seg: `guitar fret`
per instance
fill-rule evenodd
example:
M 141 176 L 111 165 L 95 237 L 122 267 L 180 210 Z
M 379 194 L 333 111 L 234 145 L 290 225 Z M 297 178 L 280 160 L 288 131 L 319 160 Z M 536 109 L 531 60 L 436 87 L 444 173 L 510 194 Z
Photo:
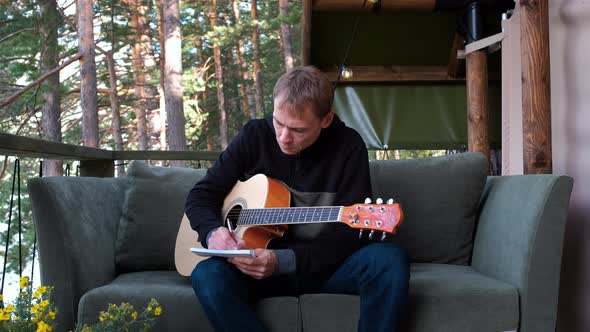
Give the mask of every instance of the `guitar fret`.
M 335 222 L 339 221 L 339 218 L 341 207 L 295 207 L 291 208 L 273 208 L 251 209 L 245 209 L 241 210 L 238 219 L 238 225 L 262 225 L 267 224 L 271 225 L 276 224 L 298 224 L 324 222 Z

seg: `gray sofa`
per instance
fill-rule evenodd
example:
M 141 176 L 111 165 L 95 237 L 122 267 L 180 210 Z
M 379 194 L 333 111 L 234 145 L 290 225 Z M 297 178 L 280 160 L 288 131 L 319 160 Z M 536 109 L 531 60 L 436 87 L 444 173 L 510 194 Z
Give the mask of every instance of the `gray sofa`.
M 412 261 L 408 315 L 404 325 L 404 331 L 554 331 L 556 314 L 563 233 L 573 180 L 565 176 L 540 175 L 487 177 L 487 162 L 481 154 L 466 153 L 442 157 L 397 161 L 374 161 L 370 163 L 374 197 L 394 198 L 402 204 L 405 219 L 397 234 L 389 239 L 406 247 Z M 86 178 L 64 177 L 35 178 L 29 181 L 29 190 L 38 239 L 42 284 L 55 286 L 54 301 L 58 308 L 58 330 L 70 330 L 76 321 L 87 323 L 96 321 L 98 313 L 110 303 L 130 302 L 137 307 L 144 307 L 150 298 L 156 298 L 164 309 L 157 323 L 155 331 L 212 331 L 191 287 L 190 280 L 177 274 L 174 268 L 174 246 L 177 229 L 183 213 L 184 198 L 194 183 L 204 175 L 205 170 L 151 167 L 142 162 L 133 162 L 127 176 L 119 178 Z M 354 331 L 359 317 L 359 297 L 354 295 L 322 294 L 306 294 L 299 297 L 280 297 L 264 299 L 257 304 L 258 314 L 271 331 Z

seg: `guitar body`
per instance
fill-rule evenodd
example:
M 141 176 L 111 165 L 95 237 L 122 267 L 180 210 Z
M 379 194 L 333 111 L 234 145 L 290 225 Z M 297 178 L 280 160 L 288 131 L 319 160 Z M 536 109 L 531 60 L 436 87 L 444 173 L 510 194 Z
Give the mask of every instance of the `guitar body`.
M 222 210 L 222 214 L 225 226 L 228 219 L 232 222 L 232 226 L 237 224 L 233 217 L 243 209 L 273 208 L 290 207 L 290 193 L 282 184 L 261 174 L 257 174 L 244 182 L 239 181 L 225 198 Z M 194 247 L 201 247 L 197 233 L 191 227 L 188 218 L 184 214 L 177 236 L 175 250 L 175 263 L 177 271 L 184 276 L 189 276 L 196 265 L 205 258 L 194 254 L 189 250 Z M 235 230 L 235 234 L 246 242 L 246 249 L 266 248 L 268 244 L 273 238 L 282 236 L 287 229 L 287 225 L 266 225 L 262 226 L 238 226 Z
M 257 174 L 244 182 L 238 182 L 229 194 L 225 198 L 222 210 L 225 225 L 228 219 L 234 225 L 238 224 L 234 218 L 242 209 L 275 208 L 290 207 L 290 192 L 279 182 L 261 174 Z M 287 228 L 287 225 L 266 225 L 262 226 L 238 226 L 235 230 L 235 234 L 243 239 L 246 243 L 245 249 L 249 249 L 266 248 L 268 244 L 274 237 L 282 237 Z

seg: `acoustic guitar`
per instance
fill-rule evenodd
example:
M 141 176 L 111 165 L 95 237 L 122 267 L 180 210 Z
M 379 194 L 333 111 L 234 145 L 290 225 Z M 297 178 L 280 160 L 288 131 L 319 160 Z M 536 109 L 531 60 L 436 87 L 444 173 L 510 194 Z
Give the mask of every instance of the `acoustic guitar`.
M 290 192 L 281 183 L 259 173 L 244 182 L 238 182 L 226 197 L 223 204 L 222 213 L 224 224 L 230 223 L 235 229 L 235 234 L 243 239 L 246 243 L 245 249 L 266 248 L 268 244 L 273 238 L 283 236 L 289 224 L 301 224 L 339 222 L 360 230 L 359 238 L 363 236 L 363 230 L 370 230 L 368 237 L 372 240 L 376 232 L 381 232 L 380 239 L 384 240 L 387 233 L 394 233 L 403 220 L 403 214 L 400 205 L 391 201 L 382 205 L 379 198 L 376 204 L 357 204 L 350 206 L 306 207 L 290 207 Z M 197 263 L 205 258 L 196 255 L 189 250 L 194 247 L 201 247 L 198 238 L 198 234 L 190 227 L 190 223 L 186 215 L 182 219 L 177 236 L 175 251 L 175 263 L 177 271 L 184 276 L 189 276 Z

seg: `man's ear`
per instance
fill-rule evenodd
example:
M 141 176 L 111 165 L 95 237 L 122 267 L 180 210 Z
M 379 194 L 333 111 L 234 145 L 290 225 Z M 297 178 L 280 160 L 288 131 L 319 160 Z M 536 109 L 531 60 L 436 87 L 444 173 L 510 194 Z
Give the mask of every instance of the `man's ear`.
M 327 128 L 332 122 L 334 117 L 334 113 L 335 112 L 331 111 L 329 113 L 325 115 L 321 121 L 321 128 Z

